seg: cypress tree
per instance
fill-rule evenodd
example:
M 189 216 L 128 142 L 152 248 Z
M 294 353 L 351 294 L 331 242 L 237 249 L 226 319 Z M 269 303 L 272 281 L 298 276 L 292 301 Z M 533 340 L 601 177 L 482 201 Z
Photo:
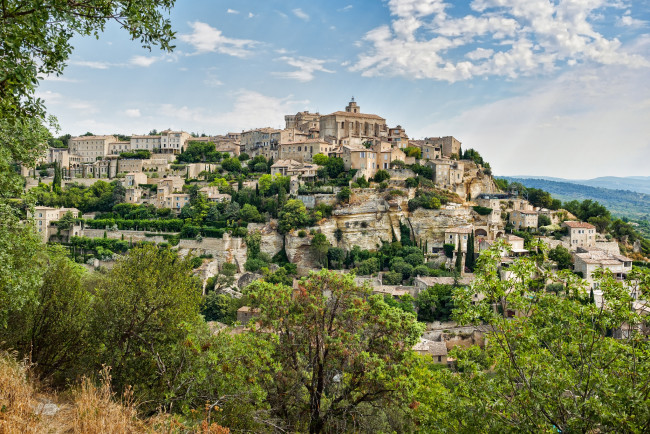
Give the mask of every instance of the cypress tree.
M 472 232 L 468 237 L 467 244 L 467 250 L 465 263 L 466 267 L 471 271 L 469 272 L 473 272 L 474 268 L 474 236 Z
M 461 271 L 462 263 L 462 259 L 461 244 L 459 241 L 458 245 L 457 256 L 456 255 L 455 267 L 456 271 L 460 273 Z

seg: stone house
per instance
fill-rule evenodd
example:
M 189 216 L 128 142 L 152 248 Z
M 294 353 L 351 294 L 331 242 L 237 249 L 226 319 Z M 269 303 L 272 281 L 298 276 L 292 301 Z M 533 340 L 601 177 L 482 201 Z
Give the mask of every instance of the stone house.
M 282 159 L 274 163 L 271 167 L 271 175 L 274 176 L 278 174 L 282 176 L 287 176 L 291 177 L 296 176 L 302 178 L 313 178 L 317 175 L 318 166 L 314 164 L 306 164 L 290 159 Z
M 151 152 L 158 152 L 161 147 L 161 135 L 132 135 L 130 139 L 130 146 L 131 150 L 135 151 L 140 150 L 147 150 Z
M 585 248 L 596 246 L 596 230 L 595 226 L 585 222 L 571 221 L 564 221 L 561 227 L 568 227 L 571 250 L 575 250 L 580 247 Z
M 109 154 L 109 144 L 118 141 L 116 137 L 111 135 L 107 135 L 105 136 L 82 136 L 69 139 L 69 153 L 80 156 L 82 163 L 91 163 L 103 158 Z
M 422 356 L 430 356 L 435 363 L 446 365 L 448 360 L 447 359 L 448 352 L 445 342 L 437 341 L 433 341 L 423 338 L 421 338 L 419 342 L 412 348 L 412 350 Z
M 465 168 L 464 163 L 455 160 L 445 159 L 437 159 L 433 160 L 427 161 L 426 165 L 434 169 L 434 181 L 437 187 L 449 189 L 453 191 L 455 187 L 463 183 L 464 172 Z
M 141 184 L 147 184 L 147 176 L 143 173 L 138 173 L 132 172 L 126 174 L 123 180 L 122 184 L 125 188 L 132 187 L 137 187 Z
M 131 150 L 131 146 L 129 141 L 115 141 L 117 142 L 113 142 L 109 143 L 108 150 L 108 155 L 118 155 L 123 152 L 130 152 Z
M 262 155 L 269 159 L 275 155 L 275 159 L 277 159 L 278 144 L 282 141 L 282 135 L 280 134 L 280 130 L 272 128 L 259 128 L 243 132 L 241 136 L 241 146 L 246 153 L 252 158 L 259 155 Z M 272 137 L 276 132 L 281 136 L 278 136 Z
M 75 208 L 55 208 L 43 206 L 35 206 L 33 213 L 28 210 L 27 217 L 34 220 L 35 226 L 38 233 L 44 243 L 49 242 L 50 236 L 58 232 L 58 228 L 53 223 L 60 220 L 67 212 L 71 212 L 74 218 L 79 218 L 81 212 Z M 75 224 L 71 230 L 70 236 L 78 235 L 81 230 L 81 225 Z
M 441 137 L 425 138 L 425 144 L 427 145 L 439 147 L 441 151 L 443 157 L 450 157 L 454 154 L 458 155 L 459 151 L 461 147 L 461 142 L 451 136 L 444 136 L 446 137 Z
M 284 160 L 294 160 L 300 162 L 312 162 L 313 156 L 317 154 L 322 154 L 326 156 L 335 150 L 336 146 L 321 139 L 307 139 L 302 141 L 283 143 L 279 145 L 279 159 Z
M 252 308 L 248 306 L 241 306 L 237 311 L 237 321 L 243 325 L 247 325 L 251 320 L 259 316 L 260 311 L 256 308 Z
M 167 154 L 179 154 L 187 148 L 187 144 L 191 136 L 189 133 L 182 131 L 177 131 L 165 130 L 161 132 L 160 145 L 160 153 Z
M 394 128 L 389 128 L 387 141 L 393 146 L 399 149 L 403 149 L 409 147 L 409 139 L 404 128 L 400 125 L 398 125 Z
M 466 253 L 467 251 L 467 242 L 469 235 L 473 233 L 473 226 L 468 227 L 459 227 L 449 228 L 445 230 L 444 241 L 445 244 L 453 244 L 455 247 L 455 251 L 457 251 L 460 244 L 461 252 Z
M 612 272 L 616 279 L 623 280 L 632 269 L 632 259 L 626 257 L 621 255 L 614 254 L 594 248 L 588 249 L 579 249 L 578 253 L 574 253 L 574 271 L 582 273 L 584 279 L 592 285 L 594 281 L 593 274 L 598 268 L 607 269 Z
M 126 203 L 137 204 L 142 200 L 143 192 L 142 188 L 136 187 L 126 187 L 125 190 L 126 190 L 125 195 L 125 201 Z
M 210 202 L 227 202 L 231 201 L 231 197 L 229 194 L 221 193 L 219 192 L 218 187 L 214 186 L 207 186 L 199 189 L 199 192 L 205 195 L 206 199 Z
M 426 141 L 423 141 L 421 145 L 419 146 L 421 150 L 421 159 L 430 160 L 436 160 L 442 158 L 442 147 L 438 144 L 427 143 Z
M 321 115 L 318 113 L 311 113 L 308 111 L 303 111 L 293 115 L 285 115 L 285 129 L 295 129 L 303 133 L 306 133 L 312 135 L 318 135 L 320 127 L 320 121 Z
M 535 211 L 517 210 L 510 213 L 510 222 L 514 225 L 515 230 L 519 230 L 523 228 L 537 228 L 538 224 L 538 213 Z

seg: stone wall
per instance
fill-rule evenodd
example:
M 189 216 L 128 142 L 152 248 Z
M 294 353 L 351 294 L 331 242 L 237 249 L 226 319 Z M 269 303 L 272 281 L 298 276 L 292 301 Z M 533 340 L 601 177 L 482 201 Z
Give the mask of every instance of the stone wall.
M 120 230 L 114 231 L 102 229 L 92 229 L 86 228 L 81 231 L 80 236 L 91 238 L 103 238 L 105 232 L 108 239 L 122 239 L 122 235 L 125 241 L 130 241 L 134 242 L 141 241 L 147 241 L 157 243 L 167 242 L 162 235 L 150 236 L 144 235 L 152 232 L 144 231 Z M 172 232 L 168 235 L 174 235 Z
M 201 241 L 191 240 L 181 240 L 177 246 L 179 253 L 183 256 L 191 253 L 198 256 L 203 255 L 212 255 L 213 260 L 217 262 L 216 266 L 220 267 L 225 262 L 237 264 L 239 273 L 244 270 L 244 265 L 246 261 L 247 247 L 243 238 L 237 238 L 231 237 L 226 233 L 222 239 L 216 238 L 205 238 Z

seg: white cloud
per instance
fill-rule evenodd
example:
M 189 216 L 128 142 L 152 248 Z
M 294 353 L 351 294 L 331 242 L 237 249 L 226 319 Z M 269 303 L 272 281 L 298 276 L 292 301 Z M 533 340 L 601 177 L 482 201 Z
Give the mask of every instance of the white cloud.
M 211 87 L 217 87 L 223 85 L 223 82 L 220 80 L 218 78 L 214 73 L 210 72 L 209 71 L 206 75 L 206 80 L 205 78 L 203 82 L 206 86 Z
M 248 13 L 248 18 L 253 18 L 254 16 L 255 15 L 251 12 Z
M 88 67 L 94 69 L 99 69 L 103 70 L 107 69 L 111 66 L 112 66 L 110 63 L 97 61 L 70 61 L 71 66 L 72 65 Z
M 477 77 L 494 75 L 515 77 L 553 70 L 563 63 L 582 63 L 624 65 L 631 67 L 650 66 L 647 58 L 624 51 L 621 42 L 615 38 L 608 38 L 597 32 L 592 25 L 600 13 L 611 7 L 622 7 L 607 0 L 567 0 L 559 2 L 520 0 L 473 0 L 470 4 L 472 12 L 463 16 L 452 17 L 454 3 L 443 0 L 389 0 L 388 4 L 393 18 L 390 24 L 378 27 L 366 33 L 363 40 L 370 48 L 364 48 L 352 70 L 361 72 L 365 76 L 385 75 L 435 79 L 453 82 Z M 626 13 L 621 20 L 634 24 L 632 16 Z
M 284 56 L 277 59 L 284 62 L 288 65 L 297 69 L 293 71 L 285 72 L 273 72 L 273 75 L 283 78 L 294 79 L 303 82 L 308 82 L 314 79 L 314 72 L 321 72 L 332 73 L 335 71 L 328 70 L 323 65 L 328 62 L 325 60 L 317 59 L 306 57 L 292 57 Z
M 233 94 L 234 102 L 230 111 L 221 113 L 214 113 L 209 108 L 199 107 L 190 108 L 186 106 L 180 107 L 170 104 L 161 105 L 161 116 L 166 117 L 182 124 L 187 129 L 197 128 L 202 129 L 207 128 L 211 131 L 236 131 L 268 126 L 275 127 L 284 125 L 284 116 L 288 113 L 294 113 L 305 108 L 309 101 L 299 101 L 293 100 L 291 95 L 283 98 L 277 98 L 249 90 L 241 90 Z
M 154 63 L 159 60 L 157 57 L 150 57 L 137 55 L 131 58 L 129 63 L 134 66 L 144 67 L 148 67 L 152 65 Z
M 297 17 L 305 21 L 309 21 L 310 17 L 308 14 L 303 11 L 302 10 L 301 8 L 297 8 L 292 10 L 293 14 Z
M 617 20 L 617 25 L 624 27 L 639 28 L 646 26 L 646 21 L 634 18 L 631 15 L 631 11 L 627 10 L 622 17 Z
M 535 80 L 529 83 L 528 90 L 519 95 L 471 108 L 452 118 L 443 119 L 411 133 L 415 137 L 449 134 L 456 136 L 463 144 L 463 149 L 475 147 L 491 164 L 496 175 L 540 175 L 570 178 L 588 178 L 607 175 L 618 176 L 642 175 L 647 172 L 647 163 L 650 158 L 650 89 L 647 85 L 647 74 L 641 69 L 630 69 L 620 65 L 594 67 L 581 65 L 562 74 L 556 78 L 543 81 Z
M 125 115 L 131 118 L 137 118 L 141 117 L 141 113 L 139 109 L 128 109 L 124 111 Z
M 239 14 L 240 12 L 236 10 L 228 8 L 226 12 L 229 14 Z
M 190 44 L 195 48 L 197 53 L 217 52 L 237 57 L 245 57 L 251 53 L 250 49 L 259 43 L 253 40 L 229 38 L 223 35 L 221 31 L 205 23 L 197 21 L 189 24 L 194 31 L 190 34 L 179 35 L 179 39 Z
M 349 4 L 351 5 L 348 5 L 342 8 L 338 9 L 338 11 L 345 12 L 346 12 L 352 9 L 353 7 L 353 5 Z

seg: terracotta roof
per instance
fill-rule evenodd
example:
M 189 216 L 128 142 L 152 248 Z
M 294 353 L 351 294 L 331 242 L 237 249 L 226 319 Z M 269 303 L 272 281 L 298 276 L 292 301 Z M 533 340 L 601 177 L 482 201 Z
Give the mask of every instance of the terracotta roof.
M 385 118 L 383 118 L 377 115 L 373 114 L 357 113 L 342 111 L 337 111 L 323 117 L 330 116 L 343 116 L 347 117 L 364 118 L 380 120 L 385 121 Z
M 566 221 L 562 223 L 570 228 L 580 228 L 591 229 L 595 229 L 595 226 L 585 222 L 573 221 Z

